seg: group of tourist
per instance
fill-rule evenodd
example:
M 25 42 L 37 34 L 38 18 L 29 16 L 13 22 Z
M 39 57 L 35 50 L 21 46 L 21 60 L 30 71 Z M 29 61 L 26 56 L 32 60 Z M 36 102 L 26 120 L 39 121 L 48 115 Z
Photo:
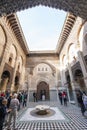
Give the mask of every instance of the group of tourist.
M 87 111 L 87 94 L 84 92 L 78 91 L 77 95 L 77 99 L 79 106 L 80 106 L 82 115 L 85 116 L 85 111 Z M 67 93 L 65 91 L 61 92 L 63 91 L 59 91 L 58 95 L 59 95 L 60 104 L 66 106 L 67 106 Z
M 20 92 L 18 93 L 0 93 L 0 130 L 4 129 L 3 128 L 3 124 L 6 122 L 5 119 L 8 121 L 7 124 L 7 126 L 8 130 L 10 130 L 10 127 L 12 119 L 13 117 L 13 130 L 16 130 L 16 123 L 17 111 L 18 111 L 22 108 L 27 106 L 27 93 L 25 92 Z M 87 96 L 85 92 L 81 93 L 83 92 L 78 92 L 77 95 L 78 102 L 81 108 L 82 115 L 84 115 L 84 114 L 87 109 Z M 64 91 L 59 91 L 58 95 L 59 95 L 60 104 L 66 106 L 67 106 L 67 93 Z M 37 97 L 36 93 L 33 93 L 34 99 L 34 101 L 37 101 Z
M 12 119 L 13 117 L 13 130 L 16 130 L 16 125 L 17 111 L 19 111 L 22 107 L 26 107 L 27 103 L 27 93 L 25 92 L 19 92 L 18 94 L 16 93 L 1 93 L 0 96 L 0 130 L 4 129 L 3 128 L 3 124 L 6 123 L 7 123 L 7 129 L 10 130 L 10 127 Z
M 36 92 L 33 92 L 33 96 L 34 102 L 37 102 L 38 101 L 37 94 Z M 40 96 L 41 101 L 45 101 L 46 99 L 46 97 L 44 93 L 41 93 L 41 98 Z
M 59 91 L 58 95 L 59 95 L 60 104 L 66 106 L 67 106 L 67 93 L 65 91 L 61 92 L 63 91 Z

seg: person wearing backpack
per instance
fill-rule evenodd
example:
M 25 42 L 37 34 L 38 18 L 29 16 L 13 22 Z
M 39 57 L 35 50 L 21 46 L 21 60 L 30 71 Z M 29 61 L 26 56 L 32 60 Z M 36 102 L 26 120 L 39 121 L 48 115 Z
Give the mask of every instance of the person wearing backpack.
M 13 130 L 14 130 L 18 129 L 16 128 L 16 124 L 17 112 L 19 104 L 19 100 L 17 98 L 17 94 L 15 92 L 11 100 L 9 110 L 10 108 L 10 112 L 8 122 L 8 128 L 6 129 L 10 130 L 10 127 L 12 119 L 13 117 Z

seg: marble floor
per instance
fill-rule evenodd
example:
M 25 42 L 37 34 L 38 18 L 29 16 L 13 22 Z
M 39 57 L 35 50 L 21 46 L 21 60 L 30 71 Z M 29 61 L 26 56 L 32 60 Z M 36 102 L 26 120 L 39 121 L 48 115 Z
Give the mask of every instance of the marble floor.
M 33 117 L 31 113 L 35 108 L 34 107 L 32 108 L 28 108 L 25 112 L 21 117 L 19 121 L 32 121 L 43 120 L 41 121 L 46 120 L 46 121 L 49 120 L 54 120 L 65 121 L 66 118 L 65 117 L 62 112 L 57 108 L 59 107 L 50 107 L 51 111 L 53 110 L 55 112 L 53 114 L 49 116 L 50 115 L 44 115 L 40 116 L 36 115 L 34 116 L 33 114 Z

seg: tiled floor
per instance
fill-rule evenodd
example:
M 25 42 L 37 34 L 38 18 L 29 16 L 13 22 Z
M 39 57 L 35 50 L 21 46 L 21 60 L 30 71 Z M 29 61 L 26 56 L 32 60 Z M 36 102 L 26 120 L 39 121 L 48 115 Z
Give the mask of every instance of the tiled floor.
M 59 120 L 57 121 L 61 120 L 59 121 L 65 121 L 66 118 L 64 116 L 60 110 L 56 107 L 50 107 L 49 112 L 50 114 L 52 110 L 53 111 L 56 112 L 54 114 L 49 116 L 49 114 L 45 115 L 41 115 L 43 116 L 35 114 L 31 114 L 31 112 L 37 112 L 33 110 L 36 108 L 32 107 L 33 108 L 28 108 L 20 119 L 19 121 L 38 121 L 36 120 L 40 121 L 41 119 L 41 121 L 54 120 Z M 50 112 L 50 110 L 51 110 L 51 111 Z
M 63 121 L 55 118 L 55 116 L 51 118 L 44 119 L 44 117 L 42 120 L 42 117 L 40 121 L 40 119 L 38 120 L 37 121 L 38 117 L 37 119 L 31 116 L 30 118 L 32 119 L 27 118 L 29 119 L 25 120 L 27 119 L 24 120 L 24 115 L 26 114 L 23 114 L 27 112 L 25 111 L 30 109 L 27 109 L 27 108 L 20 111 L 19 114 L 17 122 L 17 126 L 18 130 L 87 130 L 87 118 L 82 116 L 81 111 L 80 113 L 80 108 L 75 106 L 75 105 L 68 104 L 68 106 L 67 107 L 63 106 L 62 106 L 57 102 L 44 102 L 44 103 L 48 105 L 52 108 L 57 108 L 61 110 L 62 115 L 65 119 Z M 37 104 L 42 104 L 40 103 L 42 102 L 39 102 L 35 103 L 29 103 L 29 108 L 31 108 L 30 110 L 34 108 Z M 56 117 L 57 117 L 59 113 L 56 113 Z M 7 128 L 3 129 L 6 130 L 6 129 Z M 43 105 L 43 101 L 42 103 Z M 56 109 L 55 110 L 56 112 Z M 26 119 L 26 116 L 25 117 Z

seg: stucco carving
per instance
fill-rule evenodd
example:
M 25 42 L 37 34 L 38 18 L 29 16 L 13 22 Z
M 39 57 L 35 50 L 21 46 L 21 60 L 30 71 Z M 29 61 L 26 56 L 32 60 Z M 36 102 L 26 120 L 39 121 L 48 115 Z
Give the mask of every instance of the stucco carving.
M 4 45 L 6 42 L 6 35 L 3 27 L 2 26 L 1 24 L 0 26 L 0 44 Z
M 42 5 L 47 6 L 58 9 L 63 9 L 65 11 L 70 12 L 77 16 L 79 16 L 85 19 L 87 19 L 87 14 L 86 16 L 87 12 L 87 0 L 72 0 L 74 1 L 70 0 L 17 0 L 19 1 L 13 0 L 8 0 L 10 1 L 4 0 L 0 0 L 0 13 L 1 17 L 3 15 L 12 13 L 22 10 L 33 7 L 38 5 Z

